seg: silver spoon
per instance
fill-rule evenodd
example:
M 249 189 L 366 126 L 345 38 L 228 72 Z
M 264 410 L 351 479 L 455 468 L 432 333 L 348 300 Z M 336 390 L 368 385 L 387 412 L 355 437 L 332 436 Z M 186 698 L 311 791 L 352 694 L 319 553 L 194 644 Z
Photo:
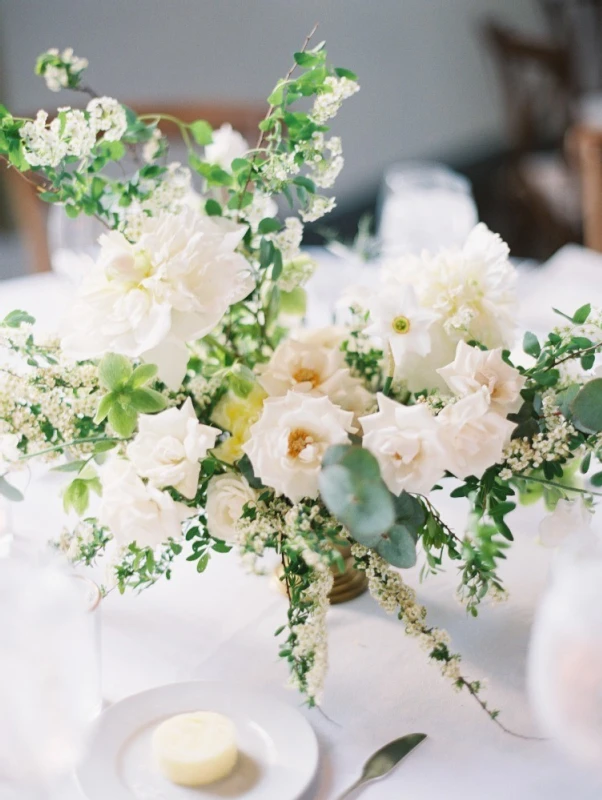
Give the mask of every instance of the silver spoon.
M 426 734 L 417 733 L 406 735 L 389 743 L 372 755 L 364 765 L 362 774 L 358 780 L 336 799 L 343 800 L 348 797 L 359 788 L 367 783 L 385 776 L 407 755 L 419 744 L 427 738 Z

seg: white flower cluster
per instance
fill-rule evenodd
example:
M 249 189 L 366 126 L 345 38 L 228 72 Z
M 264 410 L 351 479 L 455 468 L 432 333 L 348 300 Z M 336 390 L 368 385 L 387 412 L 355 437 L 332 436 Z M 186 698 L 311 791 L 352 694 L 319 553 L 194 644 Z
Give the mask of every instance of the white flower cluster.
M 526 437 L 512 440 L 505 449 L 504 454 L 505 467 L 500 474 L 501 480 L 509 480 L 514 476 L 540 467 L 546 462 L 551 462 L 568 459 L 571 455 L 570 443 L 578 433 L 569 421 L 559 412 L 554 392 L 550 391 L 543 395 L 543 408 L 542 413 L 546 431 L 538 433 L 530 440 Z
M 41 72 L 49 89 L 54 92 L 58 92 L 63 88 L 67 88 L 70 84 L 70 79 L 77 79 L 83 70 L 87 68 L 89 61 L 85 58 L 76 56 L 72 48 L 67 48 L 60 52 L 55 48 L 50 48 L 41 58 L 43 62 Z
M 222 125 L 219 129 L 213 131 L 211 144 L 205 146 L 205 160 L 212 164 L 217 164 L 225 170 L 230 171 L 231 165 L 233 160 L 244 157 L 249 149 L 249 145 L 246 139 L 228 123 Z
M 336 116 L 343 102 L 354 94 L 359 91 L 359 83 L 346 77 L 338 77 L 332 76 L 325 79 L 325 84 L 327 89 L 319 94 L 316 98 L 312 109 L 310 115 L 314 122 L 321 125 Z
M 143 160 L 147 163 L 151 163 L 157 159 L 166 149 L 167 142 L 159 128 L 155 128 L 150 138 L 144 144 L 142 148 L 142 154 Z
M 82 158 L 89 156 L 96 143 L 99 133 L 107 141 L 118 141 L 123 135 L 127 127 L 126 113 L 124 107 L 116 100 L 106 97 L 91 99 L 85 111 L 66 107 L 61 108 L 57 117 L 48 124 L 48 113 L 43 110 L 38 111 L 35 120 L 25 121 L 20 130 L 24 151 L 24 156 L 31 167 L 56 167 L 67 155 Z
M 217 325 L 231 304 L 240 301 L 252 290 L 254 283 L 248 262 L 236 251 L 246 229 L 226 219 L 206 217 L 186 207 L 178 216 L 164 213 L 156 217 L 148 217 L 143 221 L 141 235 L 134 244 L 115 231 L 100 238 L 101 251 L 97 262 L 84 280 L 66 323 L 62 343 L 63 352 L 76 359 L 95 358 L 111 351 L 131 357 L 141 357 L 158 365 L 161 379 L 172 388 L 178 389 L 186 371 L 188 360 L 187 342 L 203 337 Z
M 306 207 L 299 212 L 304 222 L 312 222 L 320 219 L 334 209 L 336 205 L 336 200 L 332 197 L 328 197 L 317 194 L 309 194 Z
M 404 379 L 412 392 L 444 386 L 437 370 L 452 359 L 458 341 L 475 340 L 490 348 L 511 345 L 514 338 L 516 301 L 514 289 L 516 274 L 508 259 L 509 253 L 507 245 L 481 223 L 475 227 L 461 250 L 443 250 L 436 254 L 423 253 L 420 257 L 406 255 L 384 264 L 381 276 L 381 286 L 371 293 L 362 286 L 362 293 L 350 300 L 353 305 L 369 311 L 370 316 L 368 332 L 380 338 L 385 347 L 389 347 L 395 361 L 398 376 Z
M 300 249 L 303 236 L 303 225 L 297 217 L 286 217 L 283 230 L 269 236 L 282 254 L 283 268 L 278 284 L 283 291 L 290 292 L 299 287 L 304 286 L 314 273 L 318 263 Z

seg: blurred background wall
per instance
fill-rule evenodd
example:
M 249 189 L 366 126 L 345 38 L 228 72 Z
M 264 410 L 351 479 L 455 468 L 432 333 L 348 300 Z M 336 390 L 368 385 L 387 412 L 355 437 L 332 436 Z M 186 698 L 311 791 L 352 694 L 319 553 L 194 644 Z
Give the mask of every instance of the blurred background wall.
M 321 22 L 317 40 L 326 39 L 333 61 L 358 73 L 363 91 L 347 104 L 335 122 L 336 132 L 343 132 L 346 166 L 337 186 L 339 209 L 354 206 L 376 187 L 387 164 L 402 158 L 427 156 L 457 161 L 473 160 L 500 147 L 503 139 L 501 107 L 494 71 L 478 35 L 478 24 L 491 15 L 518 29 L 539 32 L 542 18 L 533 0 L 285 0 L 0 0 L 0 65 L 3 102 L 26 113 L 58 101 L 32 73 L 37 54 L 50 47 L 70 47 L 90 60 L 89 81 L 98 91 L 130 102 L 188 98 L 263 101 L 277 78 L 286 72 L 292 56 L 315 21 Z M 60 104 L 68 103 L 73 99 L 61 94 Z

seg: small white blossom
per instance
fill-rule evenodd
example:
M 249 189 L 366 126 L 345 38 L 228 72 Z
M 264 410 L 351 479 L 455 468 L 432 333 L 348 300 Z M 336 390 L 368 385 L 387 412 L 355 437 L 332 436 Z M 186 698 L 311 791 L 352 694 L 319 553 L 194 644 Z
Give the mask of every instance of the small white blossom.
M 125 132 L 127 127 L 127 120 L 125 108 L 116 99 L 109 97 L 94 98 L 87 104 L 87 111 L 89 112 L 92 125 L 97 132 L 104 132 L 104 139 L 107 141 L 117 141 L 121 139 Z
M 152 163 L 164 150 L 166 142 L 165 138 L 159 129 L 155 128 L 149 140 L 144 143 L 142 150 L 142 157 L 146 163 Z
M 364 432 L 363 445 L 378 459 L 382 476 L 390 491 L 397 495 L 404 491 L 427 494 L 444 474 L 445 449 L 441 441 L 440 428 L 435 417 L 425 404 L 405 406 L 379 393 L 378 398 L 379 412 L 359 419 Z
M 269 398 L 265 401 L 262 416 L 251 428 L 251 436 L 242 448 L 250 458 L 255 473 L 264 483 L 295 502 L 307 497 L 316 498 L 318 494 L 318 479 L 323 456 L 330 445 L 348 443 L 352 426 L 353 414 L 334 405 L 328 397 L 316 397 L 302 393 L 291 391 L 285 396 Z
M 238 536 L 237 525 L 241 519 L 245 505 L 255 503 L 258 495 L 249 485 L 244 476 L 230 473 L 214 476 L 210 479 L 207 489 L 207 497 L 206 510 L 208 531 L 213 536 L 228 542 L 236 541 Z
M 360 88 L 358 83 L 345 77 L 337 77 L 331 76 L 325 79 L 326 91 L 320 93 L 316 98 L 312 109 L 310 113 L 311 118 L 318 124 L 322 125 L 337 114 L 344 100 L 356 93 Z
M 64 113 L 64 123 L 61 136 L 67 145 L 67 155 L 72 155 L 81 158 L 85 157 L 89 155 L 96 142 L 96 131 L 87 118 L 85 112 L 78 109 L 63 108 L 58 111 Z
M 200 471 L 200 460 L 206 457 L 209 449 L 213 448 L 221 431 L 217 428 L 201 424 L 197 419 L 190 396 L 180 409 L 171 408 L 153 415 L 140 414 L 138 422 L 139 431 L 127 448 L 127 455 L 141 477 L 148 479 L 150 483 L 158 488 L 172 487 L 178 490 L 185 498 L 192 499 L 197 494 Z
M 56 167 L 67 154 L 68 147 L 66 141 L 60 136 L 60 120 L 55 118 L 47 128 L 48 113 L 40 109 L 37 113 L 35 120 L 24 123 L 20 129 L 20 134 L 23 141 L 24 151 L 24 156 L 31 167 L 45 166 Z
M 63 88 L 67 88 L 70 83 L 70 76 L 77 78 L 83 70 L 87 68 L 89 61 L 85 58 L 75 56 L 72 48 L 65 48 L 61 54 L 57 48 L 50 48 L 41 58 L 48 56 L 52 57 L 49 61 L 42 66 L 41 73 L 45 80 L 47 86 L 51 91 L 58 92 Z M 61 63 L 51 63 L 57 61 Z
M 335 198 L 329 198 L 321 195 L 313 194 L 309 194 L 307 202 L 307 207 L 299 212 L 304 222 L 310 222 L 318 220 L 334 209 L 336 205 Z

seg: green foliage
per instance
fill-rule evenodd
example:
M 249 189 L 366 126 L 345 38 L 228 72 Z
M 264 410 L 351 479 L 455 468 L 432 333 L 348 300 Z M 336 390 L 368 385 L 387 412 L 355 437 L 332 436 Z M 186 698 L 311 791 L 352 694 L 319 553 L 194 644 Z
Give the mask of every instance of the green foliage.
M 63 494 L 63 507 L 66 513 L 73 509 L 78 516 L 83 516 L 89 505 L 91 491 L 100 496 L 102 492 L 101 484 L 97 475 L 91 472 L 87 475 L 85 470 L 68 485 Z
M 36 319 L 26 312 L 21 310 L 14 310 L 8 314 L 0 324 L 3 326 L 13 328 L 18 328 L 23 324 L 34 324 Z
M 588 434 L 594 434 L 602 432 L 602 378 L 597 378 L 586 383 L 576 395 L 571 403 L 572 419 L 574 425 L 580 430 Z
M 195 141 L 198 145 L 203 146 L 210 144 L 213 140 L 213 130 L 210 124 L 204 120 L 198 120 L 189 125 L 190 130 Z
M 13 502 L 23 501 L 24 497 L 20 490 L 13 486 L 4 476 L 0 476 L 0 495 Z

